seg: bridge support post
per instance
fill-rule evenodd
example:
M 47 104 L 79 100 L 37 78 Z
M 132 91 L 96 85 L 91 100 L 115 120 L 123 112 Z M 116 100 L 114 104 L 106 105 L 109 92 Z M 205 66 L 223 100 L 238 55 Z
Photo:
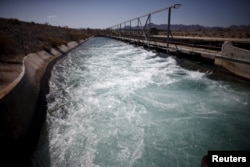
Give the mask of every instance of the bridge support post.
M 180 4 L 174 4 L 174 5 L 169 7 L 168 10 L 168 23 L 167 38 L 167 49 L 166 47 L 168 53 L 169 51 L 170 36 L 171 32 L 170 28 L 171 22 L 170 24 L 171 18 L 171 9 L 174 8 L 176 9 L 180 7 L 182 5 Z
M 121 23 L 119 26 L 119 39 L 122 39 L 121 30 Z
M 130 24 L 129 36 L 130 42 L 132 38 L 131 37 L 131 19 L 130 22 L 129 20 Z
M 167 37 L 167 52 L 169 47 L 169 43 L 170 39 L 169 41 L 170 31 L 170 27 L 171 13 L 171 6 L 168 11 L 168 24 Z

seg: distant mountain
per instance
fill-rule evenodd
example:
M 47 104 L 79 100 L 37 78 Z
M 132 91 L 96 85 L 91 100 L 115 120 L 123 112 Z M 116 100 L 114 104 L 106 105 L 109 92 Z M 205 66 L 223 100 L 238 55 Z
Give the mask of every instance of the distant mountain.
M 250 25 L 232 25 L 229 27 L 227 28 L 234 29 L 239 29 L 250 30 Z
M 250 25 L 232 25 L 228 27 L 211 27 L 199 25 L 190 25 L 176 24 L 172 24 L 171 23 L 170 28 L 172 31 L 179 30 L 189 31 L 200 30 L 207 30 L 224 29 L 237 29 L 250 30 Z M 158 24 L 150 23 L 150 28 L 155 28 L 159 30 L 167 30 L 168 25 L 166 24 Z M 127 30 L 131 28 L 129 27 L 131 26 L 127 26 L 123 28 L 121 28 Z M 134 26 L 130 29 L 137 29 L 138 27 L 136 26 Z M 146 25 L 146 29 L 148 29 L 149 25 Z M 142 26 L 141 26 L 138 28 L 142 28 Z
M 206 29 L 206 27 L 199 25 L 191 25 L 175 24 L 171 24 L 170 27 L 171 30 L 188 30 L 186 31 L 193 30 L 199 30 Z M 166 30 L 168 25 L 166 24 L 161 24 L 159 25 L 151 23 L 150 27 L 153 28 L 153 27 L 158 29 L 159 30 Z

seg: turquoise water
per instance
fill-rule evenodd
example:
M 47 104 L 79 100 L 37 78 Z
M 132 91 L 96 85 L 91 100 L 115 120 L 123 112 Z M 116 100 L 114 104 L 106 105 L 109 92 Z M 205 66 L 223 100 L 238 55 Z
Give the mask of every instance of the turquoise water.
M 238 82 L 223 79 L 217 80 L 211 79 L 211 72 L 192 70 L 183 67 L 175 57 L 166 55 L 162 57 L 159 53 L 147 50 L 118 41 L 106 38 L 92 38 L 57 62 L 52 71 L 50 82 L 50 92 L 47 96 L 48 104 L 48 115 L 42 134 L 39 147 L 34 156 L 33 166 L 47 166 L 74 167 L 79 166 L 86 167 L 129 167 L 166 166 L 181 167 L 185 166 L 190 167 L 200 166 L 201 160 L 208 150 L 250 150 L 250 87 Z

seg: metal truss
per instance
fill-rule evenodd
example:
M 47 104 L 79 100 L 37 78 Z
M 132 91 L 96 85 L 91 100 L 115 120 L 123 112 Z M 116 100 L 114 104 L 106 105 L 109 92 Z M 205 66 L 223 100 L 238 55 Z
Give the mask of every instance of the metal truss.
M 150 38 L 152 37 L 151 30 L 151 16 L 158 13 L 168 10 L 168 21 L 166 43 L 166 47 L 169 51 L 169 47 L 170 41 L 174 41 L 170 28 L 171 13 L 171 9 L 175 7 L 175 9 L 181 6 L 181 4 L 174 4 L 174 5 L 158 10 L 136 18 L 117 24 L 108 28 L 107 29 L 108 35 L 112 37 L 118 38 L 124 40 L 129 40 L 134 42 L 139 43 L 144 41 L 144 44 L 146 41 L 147 46 L 150 47 L 150 43 L 155 42 L 156 45 L 157 43 L 152 39 Z M 137 24 L 136 26 L 132 27 L 132 22 L 136 22 Z M 146 20 L 144 24 L 142 24 L 142 19 L 146 19 Z M 178 50 L 177 46 L 175 44 L 176 49 Z

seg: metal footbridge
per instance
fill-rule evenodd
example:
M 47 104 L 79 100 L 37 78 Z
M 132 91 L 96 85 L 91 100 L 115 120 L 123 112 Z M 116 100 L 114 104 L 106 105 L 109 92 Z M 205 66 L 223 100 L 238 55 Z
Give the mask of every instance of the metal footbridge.
M 172 9 L 178 9 L 182 4 L 174 4 L 174 5 L 152 12 L 135 18 L 130 20 L 125 21 L 107 28 L 104 32 L 105 36 L 131 43 L 154 49 L 165 50 L 169 53 L 181 53 L 195 56 L 199 56 L 204 57 L 209 59 L 213 59 L 217 56 L 220 56 L 222 44 L 226 41 L 231 41 L 236 43 L 240 45 L 250 45 L 250 40 L 246 41 L 239 39 L 221 38 L 201 37 L 179 36 L 173 36 L 171 29 L 171 15 Z M 166 22 L 160 25 L 166 25 L 161 29 L 157 29 L 152 21 L 156 21 L 157 15 L 162 17 Z

